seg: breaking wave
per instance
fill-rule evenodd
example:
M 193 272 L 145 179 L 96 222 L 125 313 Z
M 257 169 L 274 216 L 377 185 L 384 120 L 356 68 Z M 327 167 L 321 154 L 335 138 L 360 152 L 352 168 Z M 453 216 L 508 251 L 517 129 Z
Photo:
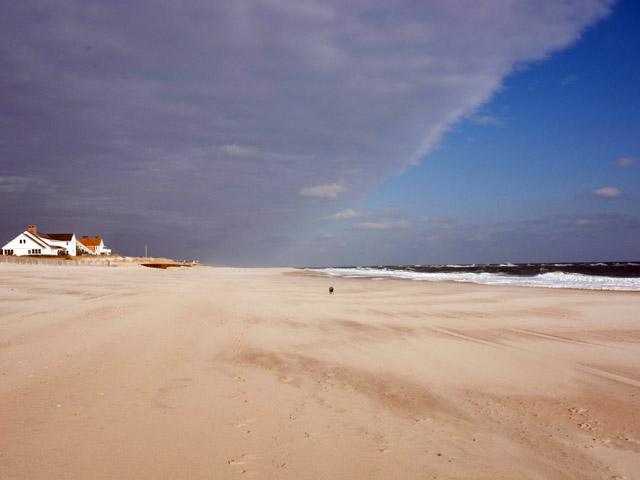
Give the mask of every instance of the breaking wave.
M 352 267 L 306 268 L 306 270 L 317 272 L 332 276 L 351 278 L 392 278 L 422 281 L 449 282 L 460 282 L 493 285 L 598 290 L 640 291 L 640 264 L 628 262 L 618 262 L 614 263 L 533 264 L 469 265 L 417 266 Z

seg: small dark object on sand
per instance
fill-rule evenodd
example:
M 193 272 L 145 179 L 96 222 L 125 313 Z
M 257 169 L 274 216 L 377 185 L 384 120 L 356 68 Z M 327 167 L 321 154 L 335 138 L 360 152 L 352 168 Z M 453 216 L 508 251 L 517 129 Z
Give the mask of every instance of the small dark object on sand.
M 329 294 L 333 294 L 334 293 L 334 289 L 331 285 L 329 288 Z

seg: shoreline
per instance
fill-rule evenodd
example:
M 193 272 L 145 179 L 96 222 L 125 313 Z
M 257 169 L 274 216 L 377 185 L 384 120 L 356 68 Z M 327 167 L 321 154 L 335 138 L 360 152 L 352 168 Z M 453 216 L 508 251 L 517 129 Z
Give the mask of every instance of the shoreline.
M 535 285 L 521 285 L 493 284 L 468 281 L 444 280 L 434 280 L 405 278 L 389 276 L 384 277 L 372 275 L 371 276 L 363 275 L 346 276 L 336 275 L 331 275 L 327 273 L 314 271 L 310 271 L 309 275 L 315 274 L 319 277 L 331 279 L 338 278 L 348 280 L 400 281 L 403 282 L 455 284 L 483 286 L 487 287 L 540 289 L 545 291 L 550 290 L 567 290 L 579 292 L 609 292 L 618 293 L 639 294 L 640 290 L 608 289 L 592 289 L 560 286 L 556 287 L 551 287 Z M 301 270 L 305 270 L 303 267 Z

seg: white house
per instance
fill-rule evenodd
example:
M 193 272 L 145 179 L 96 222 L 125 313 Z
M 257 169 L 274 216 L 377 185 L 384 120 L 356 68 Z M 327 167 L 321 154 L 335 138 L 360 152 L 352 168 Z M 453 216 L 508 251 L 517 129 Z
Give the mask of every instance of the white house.
M 88 236 L 84 236 L 81 238 L 77 239 L 78 246 L 78 250 L 84 253 L 96 255 L 106 255 L 111 253 L 111 250 L 105 246 L 102 238 L 98 237 L 89 238 Z
M 74 233 L 52 233 L 48 234 L 42 233 L 38 233 L 36 225 L 30 225 L 27 230 L 12 240 L 2 247 L 2 254 L 7 255 L 23 256 L 28 255 L 76 255 L 76 238 Z

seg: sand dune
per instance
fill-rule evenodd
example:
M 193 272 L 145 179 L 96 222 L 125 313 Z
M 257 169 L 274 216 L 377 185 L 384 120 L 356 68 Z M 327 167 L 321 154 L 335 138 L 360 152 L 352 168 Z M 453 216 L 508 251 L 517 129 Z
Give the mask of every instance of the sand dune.
M 0 478 L 385 478 L 587 479 L 640 478 L 640 294 L 413 282 L 329 279 L 277 268 L 249 270 L 200 268 L 177 270 L 124 268 L 0 265 Z

